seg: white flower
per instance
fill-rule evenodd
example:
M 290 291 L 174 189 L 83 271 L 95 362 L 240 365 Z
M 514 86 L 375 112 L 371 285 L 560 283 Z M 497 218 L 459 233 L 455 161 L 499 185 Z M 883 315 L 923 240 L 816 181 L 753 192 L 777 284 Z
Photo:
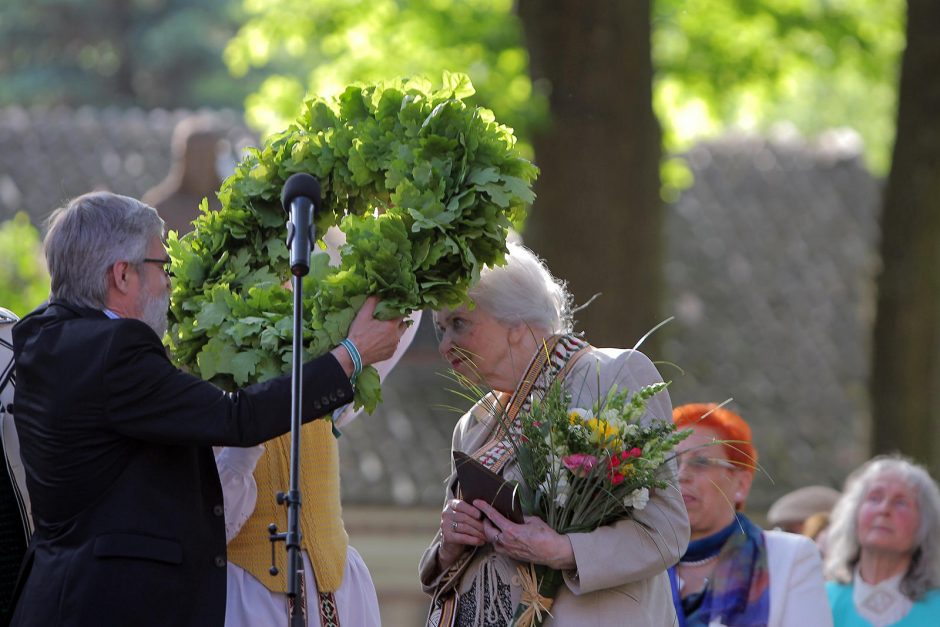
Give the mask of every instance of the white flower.
M 560 507 L 564 507 L 569 496 L 570 488 L 566 474 L 561 474 L 556 485 L 556 490 L 555 503 Z
M 625 423 L 621 430 L 624 437 L 634 436 L 638 433 L 640 429 L 638 425 L 630 423 Z
M 619 422 L 623 422 L 619 420 L 620 416 L 619 412 L 617 410 L 608 408 L 600 412 L 599 417 L 603 420 L 609 423 L 613 424 Z
M 625 507 L 631 507 L 637 510 L 641 510 L 645 508 L 649 500 L 649 490 L 644 487 L 635 490 L 628 495 L 624 497 L 623 504 L 624 502 Z
M 540 483 L 537 487 L 541 492 L 546 494 L 550 492 L 551 486 L 551 475 L 546 475 L 546 480 Z

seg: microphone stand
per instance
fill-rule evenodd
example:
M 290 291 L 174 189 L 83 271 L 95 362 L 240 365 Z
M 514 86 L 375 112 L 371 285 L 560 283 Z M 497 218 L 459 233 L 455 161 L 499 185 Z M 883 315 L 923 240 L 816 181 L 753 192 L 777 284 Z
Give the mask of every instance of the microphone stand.
M 306 591 L 303 587 L 303 563 L 300 552 L 301 532 L 299 522 L 301 502 L 301 493 L 299 484 L 300 432 L 301 427 L 303 350 L 303 311 L 302 288 L 303 277 L 308 274 L 310 250 L 314 239 L 313 206 L 298 203 L 290 212 L 290 219 L 287 224 L 288 230 L 287 244 L 292 254 L 291 263 L 293 298 L 293 333 L 292 356 L 290 473 L 288 493 L 280 492 L 276 495 L 277 503 L 288 507 L 288 528 L 286 533 L 278 533 L 277 525 L 273 522 L 268 528 L 272 549 L 272 565 L 269 572 L 273 575 L 278 575 L 274 552 L 276 542 L 284 541 L 288 554 L 288 594 L 290 613 L 290 627 L 305 627 L 306 621 L 304 610 Z

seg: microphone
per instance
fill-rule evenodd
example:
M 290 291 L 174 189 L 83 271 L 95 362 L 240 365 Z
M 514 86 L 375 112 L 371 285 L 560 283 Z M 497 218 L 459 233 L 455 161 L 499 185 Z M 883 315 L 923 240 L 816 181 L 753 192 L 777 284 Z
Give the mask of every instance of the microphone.
M 288 231 L 287 244 L 290 250 L 290 261 L 291 273 L 298 277 L 304 276 L 309 272 L 311 251 L 313 239 L 314 218 L 321 208 L 321 189 L 318 180 L 312 175 L 305 173 L 295 173 L 289 177 L 282 188 L 281 201 L 283 207 L 289 216 L 287 224 Z

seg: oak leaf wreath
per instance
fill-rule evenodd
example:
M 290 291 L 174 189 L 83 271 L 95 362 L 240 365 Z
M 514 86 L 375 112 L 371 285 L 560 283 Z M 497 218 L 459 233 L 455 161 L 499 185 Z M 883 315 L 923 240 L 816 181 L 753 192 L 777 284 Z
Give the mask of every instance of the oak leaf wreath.
M 314 254 L 303 286 L 305 359 L 321 356 L 345 337 L 351 321 L 368 294 L 378 294 L 383 299 L 375 315 L 386 319 L 424 308 L 454 307 L 462 302 L 483 266 L 503 263 L 509 227 L 520 225 L 534 196 L 530 188 L 539 170 L 516 152 L 513 130 L 497 123 L 490 111 L 463 102 L 475 92 L 466 75 L 445 73 L 440 90 L 421 78 L 350 87 L 337 97 L 306 100 L 302 114 L 289 128 L 266 141 L 261 149 L 252 149 L 220 189 L 221 210 L 209 211 L 205 200 L 191 232 L 179 238 L 172 232 L 168 239 L 173 272 L 168 343 L 177 365 L 228 390 L 290 372 L 292 312 L 284 212 L 278 199 L 284 182 L 294 172 L 308 172 L 320 180 L 324 205 L 315 223 L 318 237 L 335 224 L 346 234 L 340 266 L 329 266 L 327 254 Z M 381 398 L 378 374 L 368 367 L 356 381 L 355 404 L 371 412 Z

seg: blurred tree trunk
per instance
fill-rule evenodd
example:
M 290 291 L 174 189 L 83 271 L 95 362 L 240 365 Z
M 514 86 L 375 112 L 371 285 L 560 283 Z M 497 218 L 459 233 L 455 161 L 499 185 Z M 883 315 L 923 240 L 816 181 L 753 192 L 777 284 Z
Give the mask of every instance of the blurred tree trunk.
M 578 305 L 599 291 L 603 295 L 576 316 L 579 326 L 596 345 L 631 346 L 659 321 L 663 215 L 659 194 L 660 130 L 652 108 L 652 69 L 650 47 L 650 0 L 560 0 L 551 4 L 535 0 L 519 0 L 518 10 L 524 26 L 533 81 L 550 87 L 551 126 L 534 138 L 535 160 L 541 171 L 536 187 L 537 199 L 524 233 L 526 243 L 547 260 L 552 272 L 568 282 Z M 655 335 L 644 348 L 651 353 L 656 341 Z
M 876 453 L 899 451 L 931 466 L 934 477 L 940 477 L 940 207 L 940 116 L 940 38 L 936 38 L 936 25 L 940 23 L 940 4 L 934 0 L 908 0 L 907 47 L 903 55 L 900 83 L 896 142 L 883 205 L 881 249 L 883 268 L 879 278 L 872 379 L 873 449 Z

